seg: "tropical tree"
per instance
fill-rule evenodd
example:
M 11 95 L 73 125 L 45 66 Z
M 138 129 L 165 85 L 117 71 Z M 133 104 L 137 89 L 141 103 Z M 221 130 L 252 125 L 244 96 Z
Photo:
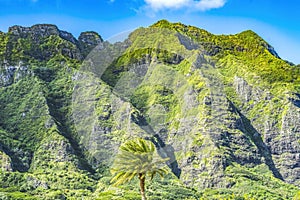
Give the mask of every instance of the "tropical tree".
M 141 138 L 135 138 L 137 139 L 130 140 L 121 145 L 118 153 L 111 168 L 111 172 L 114 176 L 111 182 L 116 186 L 127 182 L 131 180 L 137 176 L 139 180 L 140 186 L 140 191 L 142 198 L 142 200 L 146 200 L 145 189 L 145 184 L 146 176 L 150 176 L 151 181 L 155 175 L 158 174 L 162 177 L 167 173 L 164 162 L 169 159 L 161 159 L 156 153 L 154 144 L 150 141 L 145 140 Z

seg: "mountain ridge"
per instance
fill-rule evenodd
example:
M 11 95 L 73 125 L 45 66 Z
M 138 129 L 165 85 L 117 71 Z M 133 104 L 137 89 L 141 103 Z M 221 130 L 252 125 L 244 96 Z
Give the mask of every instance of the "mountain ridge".
M 0 107 L 2 111 L 0 115 L 0 133 L 1 179 L 0 197 L 15 199 L 28 197 L 34 199 L 59 199 L 84 197 L 94 199 L 140 199 L 134 183 L 118 188 L 110 188 L 108 168 L 120 144 L 129 138 L 136 137 L 148 138 L 155 144 L 160 155 L 169 158 L 170 173 L 165 181 L 155 180 L 147 186 L 153 189 L 149 193 L 151 199 L 175 199 L 180 197 L 190 199 L 214 199 L 227 198 L 238 199 L 293 198 L 299 190 L 300 158 L 299 101 L 300 83 L 299 68 L 280 59 L 270 45 L 252 31 L 246 31 L 236 35 L 216 36 L 204 30 L 178 23 L 172 23 L 162 20 L 147 28 L 140 28 L 130 34 L 127 40 L 114 44 L 105 43 L 100 35 L 94 32 L 83 32 L 77 40 L 69 33 L 60 30 L 54 25 L 37 25 L 32 28 L 13 27 L 11 32 L 0 35 L 0 57 L 2 61 L 0 69 Z M 36 33 L 31 31 L 38 29 Z

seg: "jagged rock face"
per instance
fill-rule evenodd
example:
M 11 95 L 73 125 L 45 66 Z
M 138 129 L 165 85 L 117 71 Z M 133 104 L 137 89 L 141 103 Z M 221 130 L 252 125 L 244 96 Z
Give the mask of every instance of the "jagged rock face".
M 32 73 L 26 66 L 22 66 L 22 63 L 20 62 L 19 66 L 4 66 L 0 73 L 0 87 L 7 86 L 11 85 L 12 84 L 27 76 L 32 74 Z
M 168 158 L 167 165 L 174 176 L 166 178 L 174 182 L 176 175 L 185 186 L 201 191 L 209 188 L 216 192 L 219 187 L 226 194 L 239 194 L 243 188 L 242 194 L 256 194 L 252 198 L 261 198 L 255 192 L 260 190 L 271 198 L 292 197 L 300 184 L 300 135 L 299 80 L 296 67 L 280 60 L 273 48 L 251 31 L 231 36 L 215 36 L 203 30 L 188 26 L 161 21 L 149 28 L 141 28 L 132 33 L 126 41 L 113 44 L 105 43 L 96 32 L 84 32 L 76 40 L 70 33 L 59 30 L 55 25 L 37 25 L 30 27 L 15 26 L 10 28 L 8 33 L 0 33 L 1 47 L 5 48 L 7 53 L 0 52 L 3 61 L 0 66 L 0 170 L 14 177 L 16 171 L 24 172 L 17 186 L 38 196 L 40 191 L 47 196 L 50 190 L 57 193 L 50 194 L 49 199 L 88 196 L 96 199 L 99 191 L 105 191 L 109 186 L 110 177 L 107 172 L 121 143 L 133 137 L 141 137 L 151 140 L 155 145 L 161 157 Z M 268 77 L 262 71 L 271 69 L 263 62 L 257 61 L 259 54 L 286 69 L 286 79 L 277 80 L 280 68 L 272 67 Z M 0 184 L 9 185 L 6 179 L 0 179 Z M 279 195 L 275 194 L 278 187 L 282 189 Z M 213 199 L 217 196 L 202 196 L 204 198 Z M 61 188 L 71 192 L 60 193 Z M 39 52 L 32 51 L 32 47 L 37 48 Z M 260 185 L 268 185 L 266 190 Z M 290 81 L 289 76 L 297 78 Z M 156 28 L 163 25 L 166 29 Z M 121 194 L 128 192 L 126 188 Z
M 286 96 L 283 100 L 277 102 L 277 108 L 273 108 L 272 114 L 280 113 L 280 120 L 276 119 L 270 115 L 261 113 L 252 120 L 252 124 L 259 133 L 263 135 L 264 142 L 268 148 L 273 158 L 276 167 L 285 181 L 299 185 L 299 169 L 300 171 L 299 164 L 300 148 L 299 141 L 300 137 L 299 132 L 299 128 L 300 120 L 299 122 L 300 109 L 293 102 L 297 101 L 296 99 L 290 100 L 290 98 Z M 255 102 L 251 105 L 242 110 L 247 115 L 255 105 L 262 101 L 266 100 L 270 102 L 265 102 L 266 108 L 274 98 L 268 91 L 264 91 L 256 87 L 252 87 L 243 79 L 235 76 L 235 89 L 245 104 L 250 101 Z M 263 120 L 263 127 L 261 123 Z
M 234 85 L 236 92 L 242 100 L 242 102 L 247 103 L 252 100 L 256 102 L 258 102 L 261 100 L 263 91 L 262 91 L 257 88 L 253 90 L 252 88 L 243 78 L 235 76 L 234 79 Z
M 59 33 L 59 29 L 56 27 L 58 26 L 47 24 L 42 24 L 38 25 L 35 25 L 31 27 L 14 26 L 9 28 L 9 33 L 12 33 L 13 35 L 23 37 L 27 35 L 28 34 L 33 34 L 37 36 L 44 37 L 48 37 L 51 35 L 58 35 Z
M 274 131 L 265 133 L 269 136 L 264 139 L 267 140 L 275 161 L 283 177 L 287 182 L 295 184 L 299 186 L 300 184 L 299 176 L 300 178 L 300 130 L 299 126 L 300 122 L 300 109 L 296 106 L 289 102 L 286 106 L 286 112 L 283 114 L 281 124 L 281 129 Z
M 26 63 L 33 60 L 40 62 L 48 60 L 60 54 L 68 59 L 82 60 L 89 52 L 103 41 L 101 37 L 97 33 L 93 32 L 85 32 L 81 34 L 78 40 L 70 33 L 65 31 L 59 30 L 57 26 L 48 24 L 41 24 L 30 27 L 14 26 L 9 28 L 8 34 L 4 34 L 7 39 L 5 46 L 6 52 L 1 59 L 10 64 L 15 64 L 21 61 Z M 14 48 L 15 52 L 13 54 L 12 52 Z
M 97 46 L 103 42 L 103 40 L 99 34 L 95 32 L 91 32 L 91 31 L 89 32 L 85 32 L 81 33 L 78 39 L 79 45 L 80 43 L 80 47 L 82 50 L 82 52 L 85 58 L 96 46 Z
M 4 153 L 5 152 L 0 151 L 0 167 L 1 165 L 0 169 L 2 172 L 6 171 L 7 172 L 11 172 L 12 170 L 12 166 L 10 157 Z
M 17 26 L 10 27 L 8 33 L 9 33 L 14 36 L 16 36 L 20 38 L 25 38 L 31 36 L 34 41 L 38 43 L 40 43 L 40 41 L 37 41 L 41 38 L 48 37 L 52 35 L 57 35 L 66 40 L 76 45 L 77 41 L 72 34 L 65 31 L 63 31 L 59 30 L 57 26 L 49 24 L 39 24 L 31 27 L 27 27 Z

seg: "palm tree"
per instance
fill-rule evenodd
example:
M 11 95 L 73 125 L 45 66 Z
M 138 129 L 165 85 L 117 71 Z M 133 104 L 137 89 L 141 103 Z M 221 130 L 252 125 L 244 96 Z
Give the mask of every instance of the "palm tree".
M 111 168 L 111 172 L 114 176 L 111 182 L 116 186 L 127 182 L 131 180 L 136 176 L 139 178 L 140 186 L 140 191 L 142 198 L 142 200 L 146 200 L 145 189 L 145 185 L 146 175 L 150 176 L 152 181 L 155 174 L 159 174 L 162 178 L 167 171 L 162 165 L 169 159 L 161 159 L 155 152 L 155 146 L 151 141 L 147 141 L 141 138 L 135 138 L 137 139 L 130 140 L 121 145 L 118 153 Z

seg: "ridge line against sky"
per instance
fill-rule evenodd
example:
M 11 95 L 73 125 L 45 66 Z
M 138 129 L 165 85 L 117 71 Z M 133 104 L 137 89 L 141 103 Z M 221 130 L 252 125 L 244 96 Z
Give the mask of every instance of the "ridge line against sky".
M 34 24 L 43 23 L 55 24 L 61 29 L 72 33 L 77 36 L 84 31 L 91 30 L 96 31 L 106 39 L 121 32 L 134 29 L 142 26 L 146 27 L 161 19 L 166 19 L 172 22 L 179 22 L 205 29 L 215 34 L 233 34 L 250 29 L 256 32 L 272 45 L 282 58 L 300 65 L 300 16 L 299 14 L 300 6 L 297 0 L 207 0 L 130 0 L 126 1 L 120 0 L 79 0 L 75 1 L 69 0 L 0 0 L 0 30 L 6 32 L 9 27 L 15 25 L 30 26 Z

